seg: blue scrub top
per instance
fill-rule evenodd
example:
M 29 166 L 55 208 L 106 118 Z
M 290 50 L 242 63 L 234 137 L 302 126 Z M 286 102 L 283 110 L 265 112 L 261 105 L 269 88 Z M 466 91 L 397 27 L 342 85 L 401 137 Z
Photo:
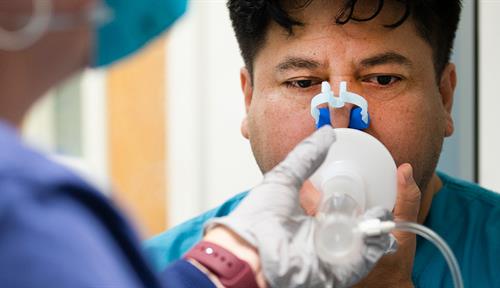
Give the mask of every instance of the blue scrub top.
M 500 194 L 482 188 L 474 184 L 458 180 L 441 173 L 437 173 L 443 182 L 443 188 L 434 196 L 429 215 L 424 224 L 443 237 L 455 254 L 460 265 L 464 280 L 465 287 L 500 287 L 500 265 L 498 261 L 500 257 Z M 219 207 L 201 215 L 169 230 L 153 238 L 145 243 L 146 252 L 158 271 L 187 252 L 202 237 L 203 225 L 209 218 L 225 216 L 235 209 L 248 192 L 244 192 L 233 197 Z M 451 276 L 447 265 L 442 255 L 433 244 L 418 236 L 413 273 L 413 280 L 415 287 L 453 287 Z
M 181 260 L 175 262 L 160 274 L 154 273 L 143 256 L 139 239 L 124 218 L 102 194 L 68 170 L 25 146 L 12 128 L 0 121 L 0 287 L 12 288 L 45 287 L 55 288 L 80 287 L 108 287 L 131 288 L 145 287 L 149 288 L 162 287 L 215 287 L 207 277 L 188 262 Z

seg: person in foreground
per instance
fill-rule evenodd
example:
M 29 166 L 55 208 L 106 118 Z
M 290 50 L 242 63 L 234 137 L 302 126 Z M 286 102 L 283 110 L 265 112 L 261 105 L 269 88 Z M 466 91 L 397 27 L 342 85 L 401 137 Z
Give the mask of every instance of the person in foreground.
M 178 260 L 158 274 L 154 273 L 143 256 L 138 238 L 131 227 L 112 203 L 93 187 L 65 168 L 24 144 L 17 130 L 30 107 L 50 88 L 89 65 L 101 67 L 120 60 L 125 56 L 135 51 L 164 30 L 183 12 L 185 3 L 181 1 L 111 1 L 103 2 L 88 0 L 18 0 L 0 2 L 0 136 L 0 287 L 18 288 L 31 287 L 149 287 L 285 287 L 308 286 L 339 287 L 355 283 L 365 276 L 390 246 L 389 235 L 368 237 L 364 247 L 370 256 L 359 259 L 352 269 L 336 270 L 334 266 L 320 261 L 311 242 L 310 232 L 314 229 L 315 221 L 300 210 L 299 190 L 303 183 L 323 161 L 330 146 L 335 140 L 335 131 L 330 127 L 324 127 L 305 140 L 278 166 L 266 174 L 262 183 L 254 188 L 231 216 L 219 219 L 207 226 L 203 240 L 182 259 Z M 366 212 L 365 216 L 384 220 L 390 218 L 390 212 L 378 208 Z M 104 23 L 102 16 L 114 15 Z M 24 21 L 28 21 L 23 29 L 18 26 Z
M 418 222 L 432 229 L 445 239 L 459 261 L 465 287 L 500 287 L 500 278 L 496 276 L 498 268 L 500 225 L 500 195 L 470 183 L 453 178 L 435 171 L 444 139 L 453 134 L 452 103 L 457 80 L 455 64 L 449 63 L 462 3 L 458 0 L 432 1 L 391 0 L 341 1 L 316 0 L 288 1 L 261 1 L 229 0 L 227 6 L 245 65 L 240 74 L 247 114 L 242 124 L 242 133 L 250 142 L 256 160 L 262 172 L 266 173 L 282 161 L 292 148 L 316 129 L 310 113 L 311 99 L 319 93 L 322 81 L 328 81 L 334 92 L 338 91 L 340 82 L 345 81 L 349 90 L 366 98 L 372 122 L 366 132 L 377 138 L 387 147 L 398 166 L 398 197 L 394 211 L 394 220 Z M 397 253 L 383 257 L 369 275 L 360 283 L 360 287 L 452 287 L 452 280 L 446 263 L 438 250 L 430 243 L 409 233 L 396 233 L 399 248 Z M 242 192 L 218 207 L 145 242 L 146 250 L 158 270 L 179 258 L 202 237 L 203 226 L 206 221 L 227 215 L 236 208 L 247 195 Z M 310 216 L 315 213 L 319 197 L 316 191 L 304 186 L 300 193 L 301 206 Z M 333 127 L 348 127 L 351 105 L 330 111 Z

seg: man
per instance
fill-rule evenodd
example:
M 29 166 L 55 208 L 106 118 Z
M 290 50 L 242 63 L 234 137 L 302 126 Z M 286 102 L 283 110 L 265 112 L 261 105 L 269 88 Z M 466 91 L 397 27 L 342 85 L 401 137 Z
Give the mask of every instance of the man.
M 247 114 L 242 124 L 242 134 L 250 141 L 255 158 L 262 172 L 269 172 L 302 139 L 314 131 L 314 122 L 309 113 L 311 98 L 320 92 L 321 81 L 328 81 L 337 92 L 340 81 L 346 81 L 348 89 L 367 98 L 372 123 L 366 132 L 376 137 L 388 148 L 399 167 L 399 172 L 406 171 L 410 176 L 406 179 L 398 179 L 398 198 L 394 211 L 395 220 L 422 223 L 441 235 L 451 247 L 460 264 L 466 287 L 500 287 L 495 261 L 500 255 L 498 240 L 500 233 L 500 196 L 470 183 L 457 180 L 435 171 L 444 138 L 453 135 L 453 120 L 451 114 L 456 78 L 455 66 L 449 61 L 461 8 L 460 0 L 436 1 L 256 1 L 230 0 L 227 5 L 245 64 L 240 76 Z M 432 244 L 407 233 L 396 233 L 399 246 L 397 254 L 384 257 L 361 285 L 383 287 L 450 287 L 452 282 L 446 263 L 436 248 Z M 222 205 L 155 238 L 146 243 L 147 251 L 159 268 L 179 257 L 201 237 L 201 226 L 209 219 L 226 215 L 236 207 L 245 194 L 239 194 Z M 314 214 L 319 197 L 314 190 L 303 186 L 301 193 L 302 207 L 310 214 Z M 331 110 L 332 126 L 347 128 L 351 106 Z M 403 184 L 416 181 L 419 189 L 410 189 Z

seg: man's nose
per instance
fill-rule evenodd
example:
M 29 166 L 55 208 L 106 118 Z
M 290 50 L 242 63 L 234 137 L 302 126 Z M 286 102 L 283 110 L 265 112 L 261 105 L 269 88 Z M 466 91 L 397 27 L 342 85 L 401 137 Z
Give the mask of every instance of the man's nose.
M 350 123 L 351 110 L 356 106 L 350 103 L 345 103 L 343 107 L 338 108 L 330 107 L 330 115 L 331 123 L 332 127 L 337 128 L 348 128 Z M 330 85 L 335 96 L 335 97 L 339 97 L 340 85 L 341 82 L 346 82 L 348 91 L 356 92 L 358 89 L 356 82 L 350 79 L 342 77 L 335 77 L 335 79 L 330 81 Z
M 332 127 L 337 128 L 348 128 L 350 123 L 350 117 L 351 111 L 354 106 L 353 104 L 347 103 L 342 107 L 340 108 L 336 108 L 330 107 L 330 115 L 331 123 Z

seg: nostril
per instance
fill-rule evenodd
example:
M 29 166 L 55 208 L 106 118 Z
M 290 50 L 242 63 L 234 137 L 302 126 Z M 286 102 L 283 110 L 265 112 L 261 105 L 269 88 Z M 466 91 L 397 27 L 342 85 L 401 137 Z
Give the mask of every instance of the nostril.
M 331 123 L 333 127 L 338 128 L 348 128 L 349 126 L 350 119 L 351 109 L 353 105 L 344 105 L 343 107 L 339 108 L 330 108 L 330 113 Z

